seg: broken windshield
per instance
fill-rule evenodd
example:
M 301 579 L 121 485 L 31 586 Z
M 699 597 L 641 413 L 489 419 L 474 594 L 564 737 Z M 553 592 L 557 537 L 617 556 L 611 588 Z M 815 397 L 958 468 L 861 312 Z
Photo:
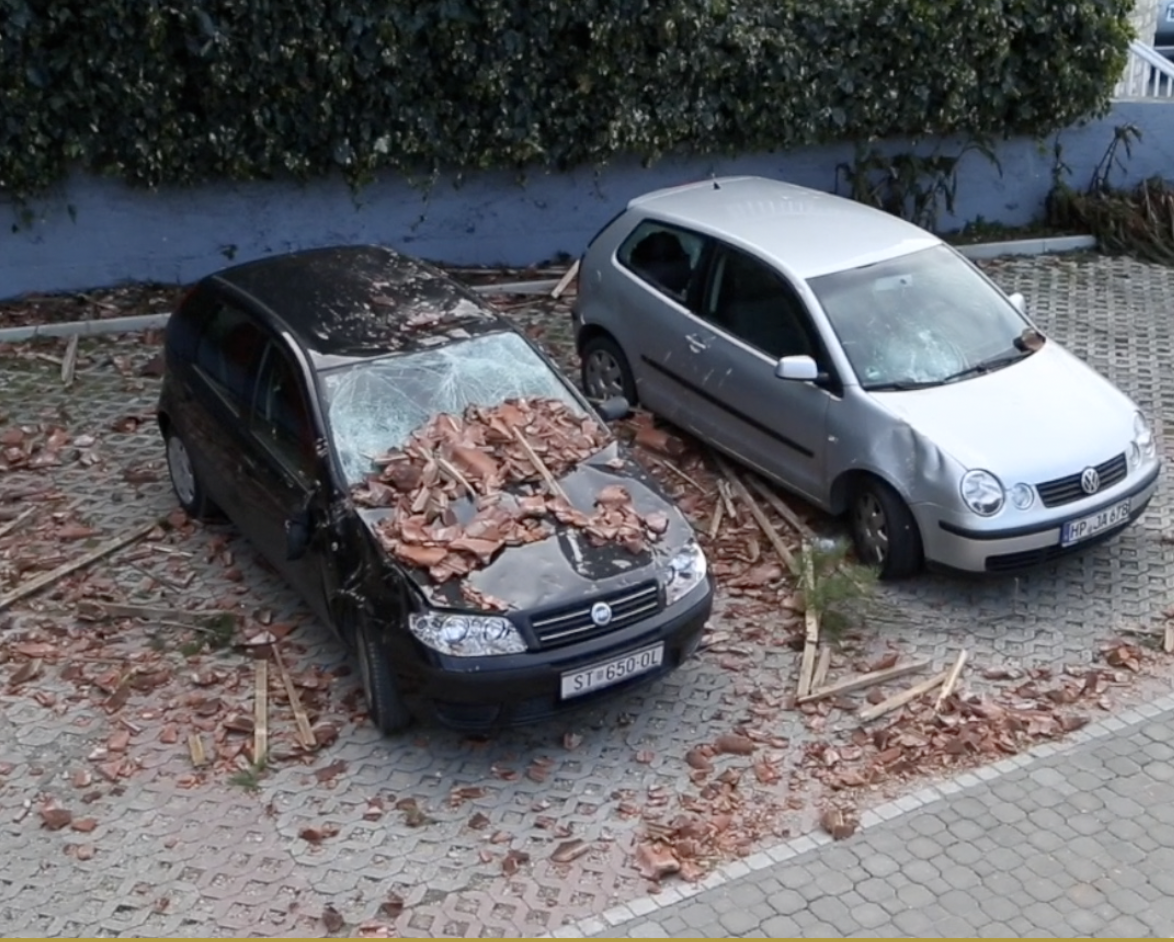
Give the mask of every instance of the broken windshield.
M 374 359 L 325 373 L 322 378 L 326 398 L 328 423 L 347 484 L 359 485 L 374 469 L 372 458 L 404 445 L 412 434 L 439 413 L 462 414 L 469 405 L 493 407 L 508 399 L 538 397 L 562 400 L 578 415 L 586 414 L 570 390 L 523 338 L 511 331 L 484 335 L 419 352 Z
M 863 388 L 914 388 L 954 381 L 1012 363 L 1029 352 L 1015 342 L 1031 325 L 972 265 L 944 246 L 939 246 L 863 267 L 813 278 L 808 282 L 821 303 Z

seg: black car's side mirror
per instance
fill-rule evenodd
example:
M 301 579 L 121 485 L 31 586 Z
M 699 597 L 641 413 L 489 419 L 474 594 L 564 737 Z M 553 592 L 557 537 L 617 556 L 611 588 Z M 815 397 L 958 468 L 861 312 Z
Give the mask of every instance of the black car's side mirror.
M 631 414 L 631 405 L 624 396 L 614 396 L 600 402 L 596 403 L 596 409 L 604 421 L 609 423 L 622 420 Z
M 310 545 L 313 529 L 312 513 L 308 504 L 291 515 L 285 523 L 286 539 L 286 557 L 288 561 L 295 561 L 304 557 Z

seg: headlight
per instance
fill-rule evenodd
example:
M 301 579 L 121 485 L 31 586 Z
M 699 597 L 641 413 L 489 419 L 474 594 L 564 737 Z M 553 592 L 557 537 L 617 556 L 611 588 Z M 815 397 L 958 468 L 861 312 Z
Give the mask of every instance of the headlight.
M 1156 443 L 1151 428 L 1141 412 L 1137 412 L 1134 417 L 1133 430 L 1134 435 L 1132 444 L 1136 446 L 1142 460 L 1152 460 L 1156 455 Z
M 973 512 L 982 516 L 992 516 L 1002 509 L 1005 498 L 1003 486 L 996 476 L 985 470 L 972 470 L 963 475 L 960 488 L 963 501 Z
M 1035 490 L 1031 485 L 1024 483 L 1016 483 L 1009 491 L 1009 499 L 1012 506 L 1021 511 L 1029 509 L 1035 501 Z
M 703 581 L 707 573 L 707 561 L 703 551 L 696 542 L 690 542 L 687 546 L 676 554 L 669 562 L 663 576 L 666 595 L 666 604 L 671 605 L 686 595 Z
M 469 657 L 520 653 L 526 651 L 526 646 L 515 626 L 506 618 L 494 616 L 425 613 L 410 615 L 409 626 L 413 634 L 426 645 L 440 653 L 461 657 Z

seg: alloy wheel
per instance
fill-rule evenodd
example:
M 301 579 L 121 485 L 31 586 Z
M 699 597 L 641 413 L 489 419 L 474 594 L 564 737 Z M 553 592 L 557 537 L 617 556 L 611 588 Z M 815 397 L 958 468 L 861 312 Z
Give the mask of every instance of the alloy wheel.
M 588 396 L 601 400 L 624 395 L 623 368 L 608 350 L 598 348 L 591 351 L 585 363 L 585 376 Z
M 167 444 L 167 459 L 169 473 L 174 490 L 181 503 L 186 507 L 194 504 L 197 494 L 195 473 L 189 454 L 183 441 L 178 435 L 170 435 Z
M 861 547 L 869 557 L 868 562 L 877 565 L 883 565 L 888 556 L 890 547 L 888 524 L 884 509 L 876 495 L 870 491 L 864 491 L 857 496 L 854 509 L 855 523 Z

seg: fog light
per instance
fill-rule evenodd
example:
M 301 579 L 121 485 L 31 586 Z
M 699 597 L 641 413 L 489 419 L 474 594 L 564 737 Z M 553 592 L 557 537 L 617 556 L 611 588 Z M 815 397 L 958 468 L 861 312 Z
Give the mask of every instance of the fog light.
M 1011 488 L 1009 492 L 1009 498 L 1012 506 L 1021 511 L 1026 510 L 1032 506 L 1035 500 L 1035 491 L 1033 487 L 1025 483 L 1018 483 Z

